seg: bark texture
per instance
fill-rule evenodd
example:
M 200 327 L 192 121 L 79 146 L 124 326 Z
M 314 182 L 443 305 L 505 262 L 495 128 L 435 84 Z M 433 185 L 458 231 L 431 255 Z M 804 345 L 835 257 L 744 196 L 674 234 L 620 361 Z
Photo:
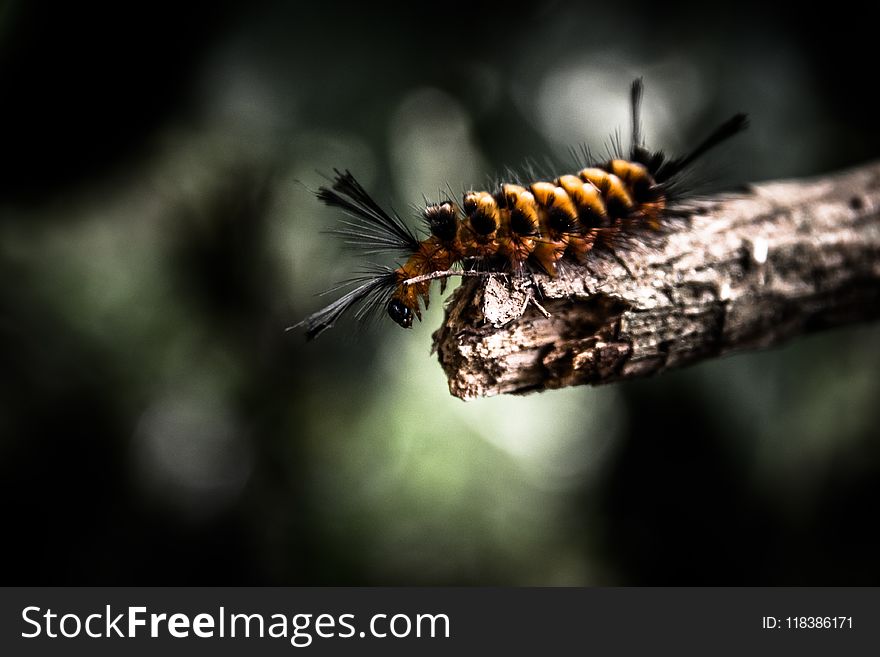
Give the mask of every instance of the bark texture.
M 807 332 L 880 316 L 880 162 L 823 178 L 753 184 L 743 193 L 693 202 L 685 218 L 653 245 L 598 258 L 557 278 L 539 275 L 532 280 L 510 281 L 502 276 L 465 280 L 449 301 L 443 326 L 434 335 L 434 346 L 449 380 L 450 393 L 463 399 L 584 384 L 597 384 L 650 375 L 732 351 L 765 347 Z M 541 306 L 528 302 L 528 295 L 536 296 Z

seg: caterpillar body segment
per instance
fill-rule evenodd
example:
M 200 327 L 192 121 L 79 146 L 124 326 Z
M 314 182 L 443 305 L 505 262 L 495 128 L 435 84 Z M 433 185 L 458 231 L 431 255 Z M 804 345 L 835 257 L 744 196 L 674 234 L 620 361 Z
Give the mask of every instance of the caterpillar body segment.
M 431 280 L 439 278 L 444 289 L 449 275 L 461 270 L 505 271 L 520 275 L 537 270 L 556 277 L 561 261 L 586 262 L 596 249 L 611 251 L 651 240 L 649 236 L 660 234 L 673 202 L 681 196 L 680 176 L 701 154 L 747 127 L 746 115 L 739 114 L 722 124 L 688 155 L 670 160 L 660 151 L 651 153 L 642 143 L 639 114 L 642 92 L 641 80 L 636 80 L 631 87 L 632 119 L 632 142 L 628 156 L 620 154 L 605 162 L 590 164 L 552 179 L 503 183 L 492 191 L 474 190 L 466 192 L 459 203 L 449 199 L 424 207 L 421 218 L 429 236 L 419 239 L 396 214 L 386 212 L 368 195 L 349 172 L 337 172 L 330 188 L 319 188 L 318 197 L 327 204 L 341 209 L 349 216 L 335 232 L 366 252 L 396 251 L 402 259 L 395 268 L 377 267 L 350 282 L 357 287 L 295 326 L 305 325 L 310 340 L 332 326 L 350 307 L 357 307 L 355 316 L 362 319 L 383 308 L 399 326 L 411 329 L 414 317 L 421 320 L 421 304 L 428 308 Z
M 534 251 L 540 235 L 541 226 L 540 221 L 539 206 L 533 193 L 520 185 L 512 184 L 504 184 L 501 189 L 501 195 L 503 199 L 502 222 L 502 231 L 499 243 L 499 253 L 507 259 L 512 269 L 517 272 Z

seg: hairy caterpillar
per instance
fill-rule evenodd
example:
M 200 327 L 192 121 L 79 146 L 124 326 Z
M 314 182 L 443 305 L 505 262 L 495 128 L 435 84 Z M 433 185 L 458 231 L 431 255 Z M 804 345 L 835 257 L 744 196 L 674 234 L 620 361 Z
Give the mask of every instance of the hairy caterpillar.
M 332 231 L 366 254 L 394 252 L 403 260 L 395 267 L 374 265 L 327 292 L 350 288 L 344 295 L 291 328 L 304 326 L 309 340 L 331 327 L 353 306 L 359 320 L 384 309 L 400 327 L 411 328 L 414 316 L 421 320 L 420 303 L 428 308 L 430 283 L 437 278 L 445 288 L 447 276 L 504 271 L 519 275 L 538 270 L 554 277 L 564 259 L 584 263 L 596 249 L 611 251 L 660 230 L 670 215 L 670 202 L 680 194 L 678 187 L 683 173 L 704 153 L 747 127 L 747 115 L 736 114 L 717 128 L 688 155 L 670 159 L 660 151 L 650 152 L 642 143 L 640 120 L 642 84 L 639 78 L 631 86 L 632 139 L 628 155 L 620 149 L 605 162 L 594 163 L 586 152 L 585 163 L 577 171 L 546 180 L 501 183 L 492 191 L 467 191 L 460 204 L 451 199 L 426 205 L 421 215 L 429 236 L 420 239 L 397 214 L 384 211 L 349 173 L 336 171 L 331 187 L 320 187 L 316 196 L 329 206 L 340 208 L 348 216 Z

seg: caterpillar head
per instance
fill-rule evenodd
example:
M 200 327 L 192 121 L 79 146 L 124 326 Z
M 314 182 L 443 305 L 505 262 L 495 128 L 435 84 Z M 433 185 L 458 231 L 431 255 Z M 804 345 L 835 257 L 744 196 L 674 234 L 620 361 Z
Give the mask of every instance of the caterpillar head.
M 404 328 L 412 328 L 414 313 L 403 301 L 397 298 L 392 298 L 389 302 L 387 311 L 390 317 L 400 326 Z

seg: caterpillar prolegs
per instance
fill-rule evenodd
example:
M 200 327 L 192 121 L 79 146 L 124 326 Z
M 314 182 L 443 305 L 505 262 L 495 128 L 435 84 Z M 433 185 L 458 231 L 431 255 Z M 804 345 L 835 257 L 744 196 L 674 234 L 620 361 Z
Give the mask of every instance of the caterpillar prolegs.
M 631 86 L 632 138 L 629 153 L 617 153 L 604 162 L 586 162 L 575 171 L 538 181 L 521 180 L 498 184 L 493 191 L 467 191 L 459 204 L 450 198 L 426 206 L 420 213 L 428 237 L 419 238 L 397 214 L 381 208 L 349 172 L 336 171 L 330 187 L 320 187 L 316 196 L 329 206 L 341 208 L 347 216 L 333 232 L 368 255 L 391 251 L 402 258 L 396 267 L 374 265 L 328 292 L 351 288 L 338 299 L 300 322 L 310 340 L 323 332 L 354 306 L 356 318 L 363 319 L 383 309 L 400 327 L 411 328 L 414 317 L 421 320 L 421 304 L 428 308 L 431 281 L 439 278 L 443 287 L 450 275 L 476 272 L 509 272 L 518 275 L 539 271 L 555 277 L 563 260 L 584 263 L 598 250 L 610 251 L 661 230 L 670 215 L 671 204 L 680 196 L 679 184 L 683 173 L 704 153 L 747 127 L 747 116 L 738 113 L 718 127 L 688 155 L 670 159 L 660 151 L 651 152 L 642 143 L 640 120 L 642 84 L 638 78 Z

